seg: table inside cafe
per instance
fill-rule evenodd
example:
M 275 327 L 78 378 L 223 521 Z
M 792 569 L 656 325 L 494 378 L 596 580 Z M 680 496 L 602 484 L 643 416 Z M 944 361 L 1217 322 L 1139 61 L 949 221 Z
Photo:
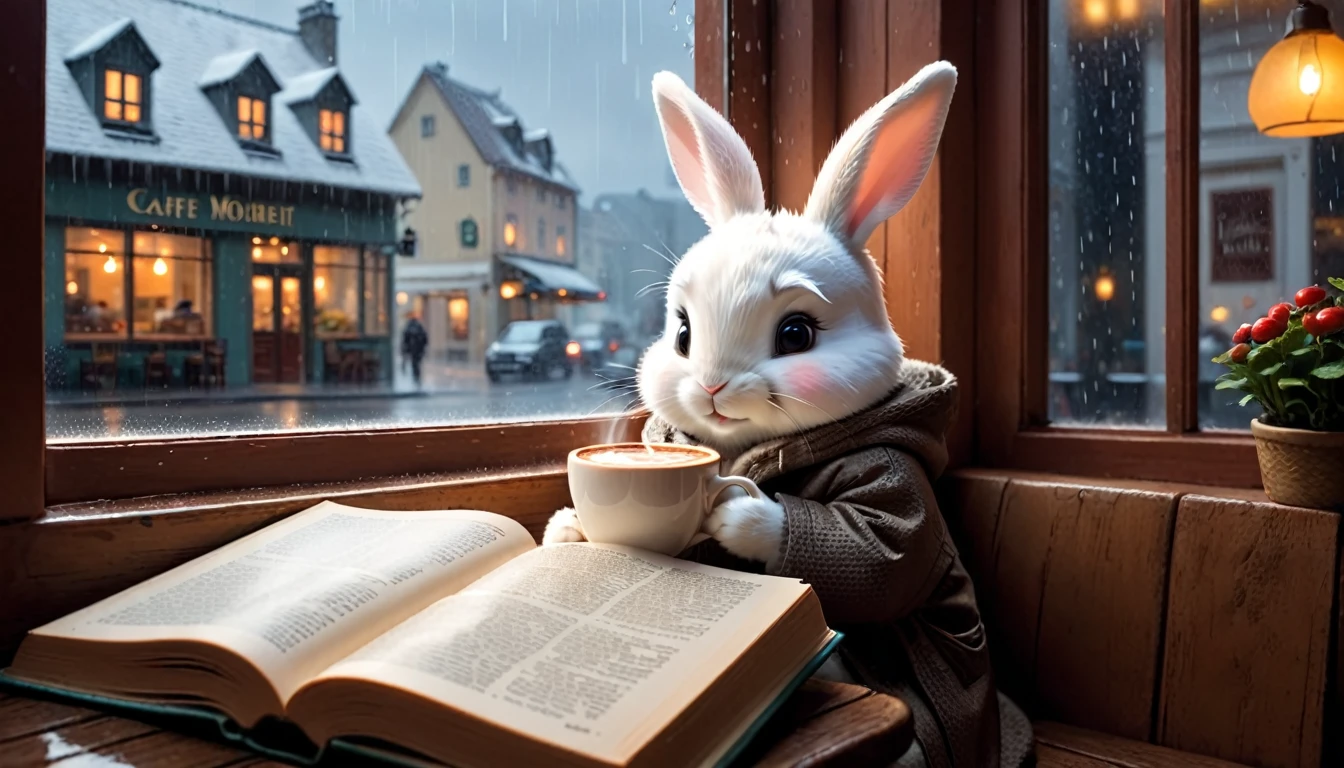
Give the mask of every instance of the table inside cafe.
M 61 703 L 0 693 L 0 764 L 3 768 L 101 766 L 124 768 L 277 768 L 283 764 L 218 743 L 160 729 L 150 722 L 141 722 Z M 886 765 L 909 746 L 914 731 L 910 711 L 901 700 L 862 687 L 813 679 L 806 682 L 771 720 L 741 764 L 760 766 L 845 766 Z

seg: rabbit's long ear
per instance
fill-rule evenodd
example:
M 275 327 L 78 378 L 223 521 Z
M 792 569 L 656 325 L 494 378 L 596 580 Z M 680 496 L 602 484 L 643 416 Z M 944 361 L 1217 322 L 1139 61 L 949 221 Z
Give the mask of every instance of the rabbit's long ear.
M 746 144 L 722 116 L 702 100 L 674 73 L 663 71 L 653 77 L 653 97 L 673 170 L 688 200 L 712 229 L 738 214 L 764 211 L 764 196 L 760 174 Z
M 926 66 L 902 86 L 869 109 L 846 130 L 824 162 L 803 215 L 827 226 L 842 240 L 862 248 L 875 227 L 897 212 L 913 197 L 929 169 L 940 139 L 956 83 L 956 70 L 950 63 L 941 61 Z

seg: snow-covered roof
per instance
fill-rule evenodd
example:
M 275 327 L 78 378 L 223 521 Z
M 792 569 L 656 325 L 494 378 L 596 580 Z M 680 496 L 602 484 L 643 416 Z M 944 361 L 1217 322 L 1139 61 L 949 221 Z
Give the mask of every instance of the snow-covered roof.
M 446 65 L 430 65 L 423 70 L 422 77 L 427 78 L 438 89 L 472 141 L 484 162 L 494 167 L 514 171 L 570 190 L 578 195 L 579 189 L 563 165 L 552 160 L 548 168 L 545 160 L 524 146 L 515 146 L 504 134 L 503 130 L 518 128 L 525 141 L 533 141 L 549 135 L 546 131 L 537 129 L 522 132 L 521 118 L 500 97 L 500 91 L 486 92 L 448 77 Z
M 301 103 L 313 99 L 333 80 L 339 77 L 339 70 L 335 66 L 302 75 L 287 81 L 279 97 L 280 101 L 287 104 Z M 346 86 L 354 103 L 353 92 Z
M 120 18 L 94 32 L 77 43 L 65 56 L 65 61 L 73 61 L 84 57 L 101 49 L 128 29 L 134 27 L 134 21 L 129 18 Z
M 203 88 L 228 82 L 234 79 L 257 59 L 261 57 L 260 52 L 250 48 L 231 53 L 220 55 L 211 60 L 202 74 L 198 84 Z
M 48 44 L 46 118 L 47 149 L 53 152 L 318 184 L 402 196 L 419 196 L 420 187 L 379 121 L 360 108 L 351 109 L 350 158 L 353 162 L 330 160 L 321 152 L 295 114 L 279 100 L 273 110 L 272 136 L 280 157 L 267 157 L 245 151 L 201 89 L 205 76 L 215 76 L 249 52 L 258 53 L 283 88 L 308 87 L 325 77 L 318 89 L 331 80 L 328 69 L 308 52 L 296 31 L 179 0 L 48 0 L 48 17 L 61 22 L 47 25 Z M 125 32 L 131 22 L 160 63 L 149 83 L 155 141 L 133 140 L 105 131 L 64 61 L 90 54 Z

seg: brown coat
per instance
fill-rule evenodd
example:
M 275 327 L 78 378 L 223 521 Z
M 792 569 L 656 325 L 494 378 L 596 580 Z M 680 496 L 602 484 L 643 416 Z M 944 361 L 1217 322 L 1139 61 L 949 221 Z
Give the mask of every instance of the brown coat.
M 1031 750 L 1031 727 L 1018 708 L 996 694 L 985 635 L 972 585 L 938 509 L 931 484 L 948 463 L 944 438 L 956 412 L 956 380 L 945 369 L 925 363 L 906 361 L 899 386 L 882 403 L 842 421 L 762 443 L 736 456 L 724 456 L 724 473 L 748 476 L 784 507 L 788 528 L 776 573 L 802 579 L 816 590 L 830 625 L 847 634 L 840 652 L 848 668 L 866 686 L 902 697 L 914 710 L 917 735 L 931 768 L 994 768 L 1018 765 Z M 745 570 L 761 570 L 761 564 L 736 559 L 711 539 L 688 550 L 681 556 Z M 646 441 L 696 443 L 695 439 L 652 417 L 643 432 Z

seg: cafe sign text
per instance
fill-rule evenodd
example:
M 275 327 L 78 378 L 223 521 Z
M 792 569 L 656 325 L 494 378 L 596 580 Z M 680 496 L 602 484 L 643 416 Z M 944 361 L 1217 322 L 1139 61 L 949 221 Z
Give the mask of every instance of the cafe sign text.
M 134 188 L 127 194 L 126 203 L 129 210 L 139 215 L 189 221 L 208 216 L 210 221 L 219 221 L 288 227 L 294 227 L 295 206 L 244 201 L 229 195 L 210 195 L 207 201 L 197 197 L 172 195 L 151 196 L 147 188 Z

